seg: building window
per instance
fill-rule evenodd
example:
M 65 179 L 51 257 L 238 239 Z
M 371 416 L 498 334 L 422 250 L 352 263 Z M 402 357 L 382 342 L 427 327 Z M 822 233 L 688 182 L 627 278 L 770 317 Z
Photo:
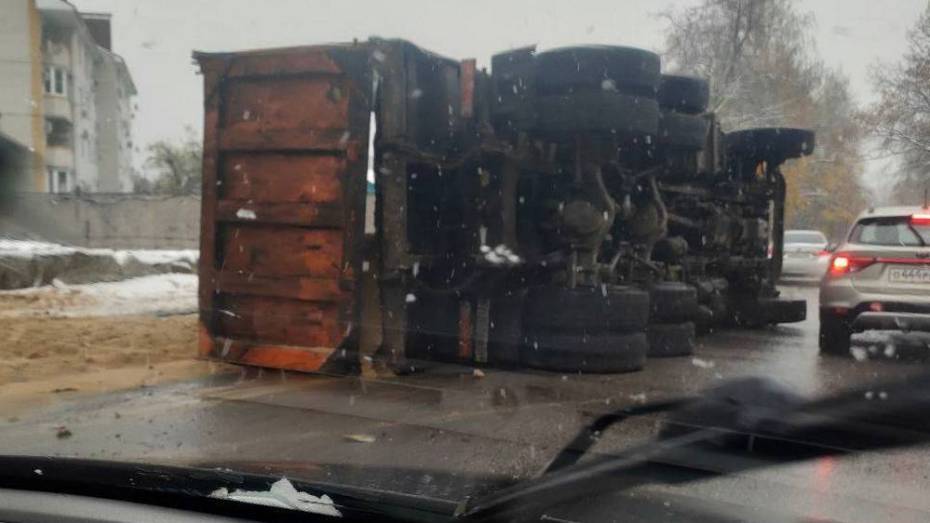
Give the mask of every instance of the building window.
M 64 68 L 53 66 L 46 66 L 44 71 L 43 78 L 45 93 L 54 95 L 67 96 L 68 88 L 68 73 Z
M 67 169 L 52 167 L 48 167 L 48 191 L 52 193 L 63 193 L 72 192 L 74 188 L 73 172 Z
M 57 118 L 48 118 L 46 121 L 46 142 L 48 146 L 57 146 L 72 147 L 72 133 L 73 127 L 71 123 L 66 120 Z

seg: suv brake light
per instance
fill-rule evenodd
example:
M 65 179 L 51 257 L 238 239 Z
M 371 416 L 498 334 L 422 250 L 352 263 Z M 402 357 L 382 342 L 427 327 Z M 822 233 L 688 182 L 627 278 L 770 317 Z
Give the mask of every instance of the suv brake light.
M 910 220 L 911 225 L 930 225 L 930 213 L 919 213 L 911 215 Z
M 876 259 L 872 257 L 853 256 L 848 253 L 838 253 L 831 259 L 829 272 L 831 275 L 838 276 L 859 271 L 874 263 Z

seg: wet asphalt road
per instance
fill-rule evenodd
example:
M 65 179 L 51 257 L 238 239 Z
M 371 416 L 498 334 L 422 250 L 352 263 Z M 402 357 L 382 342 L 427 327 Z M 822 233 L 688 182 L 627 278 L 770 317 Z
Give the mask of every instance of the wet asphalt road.
M 37 454 L 176 463 L 225 463 L 236 469 L 261 462 L 296 475 L 317 471 L 310 463 L 331 463 L 403 469 L 432 496 L 462 499 L 461 486 L 442 481 L 446 472 L 458 478 L 486 474 L 523 478 L 535 474 L 590 416 L 620 405 L 693 393 L 735 377 L 768 376 L 804 395 L 820 395 L 880 379 L 891 379 L 926 370 L 925 363 L 826 357 L 817 354 L 816 287 L 785 287 L 785 296 L 808 298 L 808 321 L 756 331 L 728 330 L 701 337 L 695 357 L 650 360 L 644 372 L 611 376 L 586 376 L 486 370 L 483 377 L 473 375 L 470 368 L 442 366 L 420 375 L 384 381 L 247 371 L 219 374 L 194 381 L 75 399 L 0 422 L 0 453 Z M 930 447 L 819 461 L 664 488 L 668 492 L 842 521 L 930 521 Z M 654 435 L 656 419 L 633 420 L 605 436 L 596 450 L 606 453 Z M 56 437 L 59 425 L 70 429 L 70 438 Z

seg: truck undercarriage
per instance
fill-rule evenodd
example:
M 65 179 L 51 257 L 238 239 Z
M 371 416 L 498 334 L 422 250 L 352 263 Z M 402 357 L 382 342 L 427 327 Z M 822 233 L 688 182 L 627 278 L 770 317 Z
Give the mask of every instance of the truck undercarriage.
M 804 320 L 805 303 L 780 300 L 774 284 L 779 274 L 784 217 L 785 182 L 779 168 L 787 160 L 812 153 L 814 133 L 802 129 L 770 128 L 723 133 L 714 114 L 708 111 L 709 87 L 703 79 L 661 74 L 659 56 L 639 49 L 603 46 L 573 47 L 538 52 L 530 47 L 494 55 L 489 73 L 470 60 L 460 62 L 437 56 L 404 41 L 373 39 L 363 44 L 312 48 L 340 64 L 359 103 L 358 114 L 370 113 L 375 124 L 366 132 L 355 123 L 344 131 L 353 137 L 364 136 L 373 141 L 374 224 L 360 253 L 342 254 L 346 263 L 376 276 L 377 293 L 355 292 L 351 309 L 343 318 L 348 332 L 335 347 L 356 362 L 359 336 L 351 329 L 380 324 L 379 357 L 395 371 L 411 370 L 416 359 L 432 359 L 577 372 L 620 372 L 641 369 L 647 357 L 691 354 L 695 332 L 720 324 L 760 325 Z M 206 74 L 220 83 L 237 55 L 199 55 Z M 206 353 L 217 356 L 216 311 L 205 313 Z M 375 317 L 361 317 L 364 300 L 378 300 Z M 217 258 L 204 262 L 216 269 Z M 342 96 L 331 88 L 327 97 Z

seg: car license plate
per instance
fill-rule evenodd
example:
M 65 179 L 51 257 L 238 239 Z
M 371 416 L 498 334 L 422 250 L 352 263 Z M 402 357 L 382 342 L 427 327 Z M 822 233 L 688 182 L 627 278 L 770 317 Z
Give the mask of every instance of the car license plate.
M 891 268 L 889 271 L 889 281 L 897 283 L 919 283 L 930 284 L 930 268 Z

